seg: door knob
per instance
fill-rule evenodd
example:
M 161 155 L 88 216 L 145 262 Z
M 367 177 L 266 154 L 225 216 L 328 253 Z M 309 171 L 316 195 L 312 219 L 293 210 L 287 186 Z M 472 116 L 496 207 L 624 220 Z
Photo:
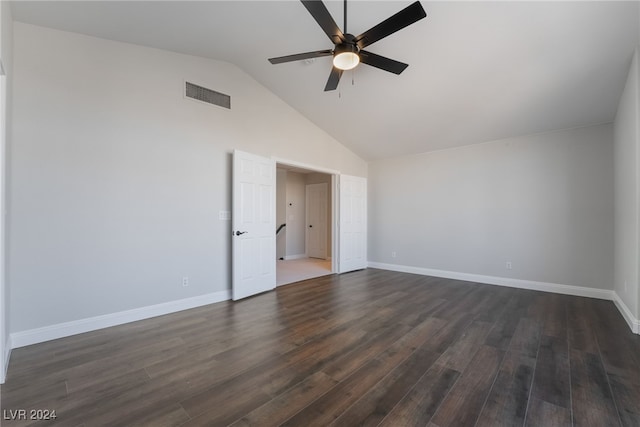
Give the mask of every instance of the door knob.
M 237 236 L 239 236 L 243 234 L 248 233 L 247 231 L 236 231 L 235 234 Z
M 309 224 L 309 228 L 312 228 L 314 226 L 310 225 Z

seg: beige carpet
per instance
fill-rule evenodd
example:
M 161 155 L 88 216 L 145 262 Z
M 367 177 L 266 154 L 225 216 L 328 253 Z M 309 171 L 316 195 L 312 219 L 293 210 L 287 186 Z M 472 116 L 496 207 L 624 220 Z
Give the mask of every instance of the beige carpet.
M 277 280 L 277 286 L 283 285 L 300 281 L 321 276 L 332 274 L 331 267 L 331 261 L 311 258 L 302 258 L 304 259 L 288 260 L 278 260 L 276 276 Z

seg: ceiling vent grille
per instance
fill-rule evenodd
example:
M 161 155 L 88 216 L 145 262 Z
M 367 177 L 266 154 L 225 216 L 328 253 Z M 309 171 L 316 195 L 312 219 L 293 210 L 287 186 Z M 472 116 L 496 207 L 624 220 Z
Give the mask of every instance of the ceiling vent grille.
M 229 109 L 231 108 L 230 103 L 230 96 L 189 82 L 186 82 L 185 91 L 185 96 L 189 98 L 210 104 L 215 105 Z

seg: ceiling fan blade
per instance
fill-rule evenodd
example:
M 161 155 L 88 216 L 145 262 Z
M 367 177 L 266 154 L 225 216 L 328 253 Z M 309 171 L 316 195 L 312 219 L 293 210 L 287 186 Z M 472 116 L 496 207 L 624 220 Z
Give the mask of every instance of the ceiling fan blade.
M 344 35 L 337 25 L 322 1 L 318 0 L 301 0 L 302 3 L 316 21 L 335 45 L 345 41 Z
M 360 61 L 365 64 L 396 74 L 401 74 L 408 66 L 408 64 L 393 60 L 370 52 L 364 51 L 359 52 Z
M 418 0 L 404 9 L 384 21 L 358 36 L 354 40 L 358 47 L 361 49 L 378 41 L 426 17 L 426 13 Z
M 343 70 L 341 70 L 335 67 L 333 67 L 330 75 L 325 87 L 324 91 L 331 91 L 336 89 L 340 80 Z
M 297 54 L 279 57 L 273 58 L 268 58 L 269 62 L 273 64 L 277 64 L 308 59 L 326 56 L 330 56 L 333 54 L 332 50 L 328 49 L 326 50 L 316 51 Z

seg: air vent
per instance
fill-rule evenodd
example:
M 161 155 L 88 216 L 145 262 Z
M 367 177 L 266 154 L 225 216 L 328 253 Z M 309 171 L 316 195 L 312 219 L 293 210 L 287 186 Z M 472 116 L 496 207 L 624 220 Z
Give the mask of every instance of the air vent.
M 186 82 L 185 92 L 185 96 L 196 100 L 230 109 L 230 96 L 189 82 Z

